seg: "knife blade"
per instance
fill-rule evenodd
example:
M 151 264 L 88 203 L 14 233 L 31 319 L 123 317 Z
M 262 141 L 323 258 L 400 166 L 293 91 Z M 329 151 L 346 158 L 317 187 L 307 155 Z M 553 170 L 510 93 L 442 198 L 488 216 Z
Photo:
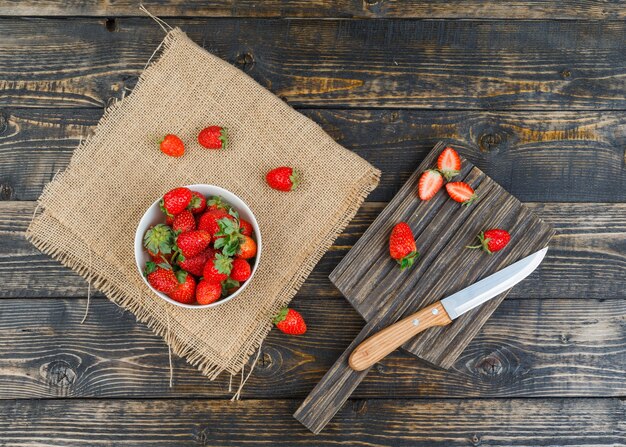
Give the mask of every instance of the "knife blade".
M 475 308 L 512 287 L 532 273 L 542 261 L 549 248 L 546 247 L 467 287 L 409 316 L 378 332 L 365 340 L 353 350 L 348 360 L 350 367 L 356 371 L 362 371 L 368 368 L 405 343 L 419 333 L 431 327 L 449 325 L 454 319 Z

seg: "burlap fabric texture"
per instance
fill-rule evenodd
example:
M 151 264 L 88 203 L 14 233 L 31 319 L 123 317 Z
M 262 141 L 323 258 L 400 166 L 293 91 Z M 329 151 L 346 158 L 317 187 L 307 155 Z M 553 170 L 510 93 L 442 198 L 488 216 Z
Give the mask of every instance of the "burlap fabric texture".
M 128 310 L 166 340 L 172 350 L 213 380 L 223 370 L 238 374 L 272 327 L 271 317 L 293 297 L 311 270 L 356 212 L 365 197 L 378 183 L 379 171 L 358 156 L 337 144 L 314 122 L 300 114 L 241 71 L 196 45 L 178 28 L 167 33 L 159 53 L 142 75 L 134 91 L 107 111 L 90 138 L 82 143 L 75 151 L 68 168 L 56 176 L 39 199 L 40 212 L 32 221 L 26 236 L 38 248 L 79 273 L 113 301 Z M 259 268 L 249 287 L 233 301 L 213 309 L 188 310 L 165 303 L 144 284 L 135 266 L 133 240 L 138 221 L 151 202 L 176 186 L 196 183 L 216 184 L 235 193 L 250 206 L 259 223 L 264 245 Z M 264 182 L 264 173 L 280 165 L 293 165 L 304 175 L 298 190 L 288 193 L 272 190 Z M 229 129 L 230 147 L 224 151 L 204 150 L 197 142 L 197 133 L 208 124 L 218 124 Z M 158 140 L 167 133 L 177 134 L 186 142 L 187 152 L 181 159 L 167 157 L 158 150 Z

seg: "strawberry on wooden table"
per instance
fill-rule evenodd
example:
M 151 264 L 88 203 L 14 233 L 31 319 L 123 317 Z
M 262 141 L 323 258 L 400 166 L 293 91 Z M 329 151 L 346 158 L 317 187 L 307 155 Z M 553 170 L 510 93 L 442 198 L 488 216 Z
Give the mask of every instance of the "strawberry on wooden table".
M 285 307 L 279 311 L 273 320 L 274 323 L 278 329 L 287 334 L 292 335 L 301 335 L 305 333 L 307 329 L 306 323 L 300 313 L 292 309 Z
M 203 305 L 210 304 L 220 299 L 222 295 L 222 286 L 220 282 L 214 282 L 206 280 L 201 280 L 198 284 L 196 288 L 196 299 L 199 305 Z
M 467 248 L 474 249 L 480 248 L 490 254 L 498 251 L 504 248 L 509 242 L 511 237 L 507 230 L 495 228 L 494 229 L 490 229 L 480 233 L 477 237 L 481 245 L 473 246 L 467 246 Z
M 195 230 L 179 234 L 176 240 L 177 247 L 184 258 L 193 257 L 199 254 L 207 248 L 211 241 L 211 236 L 207 231 L 201 230 Z
M 172 225 L 172 230 L 181 233 L 188 232 L 192 231 L 196 229 L 196 221 L 191 211 L 186 209 L 179 214 L 175 216 Z
M 192 191 L 192 197 L 190 202 L 187 208 L 193 215 L 199 214 L 205 211 L 207 205 L 207 201 L 203 195 L 195 191 Z
M 208 149 L 226 149 L 228 144 L 228 140 L 227 129 L 219 126 L 210 126 L 205 128 L 199 133 L 198 137 L 198 141 L 200 145 Z
M 160 142 L 160 150 L 165 154 L 169 156 L 176 157 L 180 157 L 184 155 L 185 149 L 183 141 L 177 136 L 172 134 L 167 134 Z
M 469 205 L 474 202 L 477 198 L 473 188 L 468 184 L 464 182 L 454 182 L 446 184 L 446 189 L 450 197 L 457 202 L 461 203 L 464 205 Z
M 432 199 L 439 190 L 440 190 L 444 183 L 443 177 L 439 171 L 435 170 L 426 170 L 421 176 L 418 183 L 418 195 L 420 199 L 426 201 Z
M 192 191 L 185 187 L 178 187 L 166 193 L 161 200 L 160 203 L 161 210 L 168 216 L 176 216 L 186 209 L 192 199 Z
M 446 147 L 442 152 L 438 158 L 438 162 L 437 163 L 439 172 L 449 181 L 453 177 L 459 174 L 461 167 L 461 160 L 459 155 L 454 149 L 450 147 Z
M 286 192 L 296 189 L 300 181 L 299 173 L 292 168 L 287 166 L 282 166 L 269 171 L 266 175 L 267 184 L 273 189 Z
M 412 266 L 419 255 L 417 251 L 414 236 L 408 224 L 404 222 L 400 222 L 394 226 L 390 235 L 389 242 L 389 252 L 391 257 L 397 261 L 400 266 L 401 270 Z

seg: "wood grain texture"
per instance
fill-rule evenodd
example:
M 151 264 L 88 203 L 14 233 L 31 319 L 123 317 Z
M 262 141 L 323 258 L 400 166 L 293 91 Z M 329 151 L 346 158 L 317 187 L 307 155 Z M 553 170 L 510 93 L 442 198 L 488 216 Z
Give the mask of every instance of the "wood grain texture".
M 522 201 L 605 202 L 626 202 L 626 176 L 624 172 L 624 151 L 626 147 L 626 114 L 619 112 L 464 112 L 457 111 L 302 109 L 303 113 L 317 122 L 338 142 L 366 159 L 383 171 L 380 185 L 369 195 L 368 200 L 389 201 L 439 139 L 445 139 L 473 163 Z M 67 166 L 73 149 L 92 132 L 102 113 L 99 109 L 8 109 L 0 110 L 0 198 L 6 200 L 35 200 L 57 171 Z
M 531 203 L 526 205 L 557 229 L 558 235 L 551 241 L 551 248 L 546 258 L 537 271 L 510 292 L 508 299 L 546 298 L 568 297 L 582 299 L 588 298 L 603 299 L 625 299 L 626 295 L 623 285 L 626 280 L 626 204 L 586 203 L 551 203 L 543 204 Z M 85 297 L 87 285 L 83 279 L 47 256 L 43 255 L 23 238 L 23 233 L 26 229 L 35 209 L 34 202 L 0 202 L 0 236 L 3 242 L 3 249 L 0 253 L 0 278 L 5 286 L 0 291 L 0 297 Z M 379 214 L 386 204 L 369 202 L 364 205 L 356 216 L 315 268 L 299 292 L 301 296 L 311 296 L 344 299 L 327 277 L 330 273 Z
M 441 109 L 574 109 L 613 110 L 626 108 L 625 84 L 626 22 L 530 21 L 351 20 L 225 19 L 174 19 L 169 21 L 172 26 L 181 26 L 192 39 L 216 55 L 238 66 L 260 83 L 295 106 L 370 107 L 395 107 Z M 149 18 L 118 19 L 113 28 L 101 19 L 10 19 L 3 19 L 4 38 L 0 43 L 1 106 L 102 107 L 113 97 L 120 98 L 134 83 L 163 37 L 162 29 Z
M 444 326 L 452 323 L 452 322 L 441 302 L 436 302 L 401 320 L 373 335 L 360 344 L 350 355 L 348 362 L 351 368 L 357 371 L 363 370 L 372 366 L 380 361 L 421 332 L 435 326 Z
M 436 166 L 436 161 L 445 145 L 439 142 L 426 157 L 420 166 L 332 272 L 329 278 L 364 318 L 369 321 L 385 309 L 387 300 L 412 301 L 412 305 L 406 307 L 405 317 L 547 246 L 555 230 L 542 220 L 466 160 L 462 158 L 462 171 L 452 180 L 459 181 L 464 180 L 476 189 L 477 203 L 464 207 L 450 199 L 445 191 L 440 191 L 431 201 L 421 201 L 416 195 L 418 181 L 423 172 Z M 408 351 L 440 367 L 449 368 L 509 292 L 505 292 L 456 319 L 452 325 L 432 328 L 416 336 L 405 347 Z M 420 257 L 412 268 L 400 272 L 396 262 L 389 257 L 388 238 L 393 226 L 400 221 L 408 222 L 413 232 Z M 465 247 L 473 244 L 480 232 L 493 227 L 508 229 L 512 240 L 505 249 L 490 256 L 480 250 L 470 250 Z
M 619 3 L 605 0 L 564 0 L 557 3 L 537 0 L 511 0 L 492 2 L 485 0 L 457 0 L 444 2 L 433 0 L 292 0 L 222 0 L 207 2 L 203 0 L 147 0 L 142 3 L 154 14 L 161 17 L 174 16 L 239 17 L 272 17 L 335 18 L 339 17 L 360 18 L 469 18 L 483 19 L 490 18 L 522 19 L 618 19 L 626 17 L 625 10 Z M 92 16 L 113 17 L 142 15 L 135 0 L 118 0 L 114 2 L 86 1 L 61 3 L 55 0 L 5 0 L 0 6 L 0 14 L 15 16 Z
M 71 402 L 60 400 L 28 401 L 5 401 L 0 404 L 0 413 L 9 417 L 0 418 L 0 438 L 5 445 L 24 447 L 51 445 L 69 447 L 91 445 L 135 446 L 143 444 L 155 447 L 192 446 L 235 446 L 269 444 L 279 446 L 335 446 L 341 444 L 359 447 L 399 447 L 488 445 L 493 446 L 538 446 L 563 445 L 620 447 L 625 445 L 625 403 L 619 399 L 531 399 L 513 399 L 508 401 L 472 400 L 417 401 L 401 400 L 375 400 L 355 401 L 344 409 L 323 435 L 314 436 L 298 426 L 297 422 L 286 417 L 297 403 L 289 400 L 225 402 L 200 400 L 172 401 L 117 400 L 113 401 L 84 400 Z
M 375 366 L 352 396 L 361 398 L 403 397 L 408 398 L 516 397 L 616 397 L 626 395 L 626 339 L 626 300 L 595 300 L 558 299 L 513 301 L 506 299 L 449 371 L 435 369 L 399 349 Z M 87 304 L 85 299 L 17 299 L 0 301 L 0 399 L 81 398 L 230 398 L 227 374 L 211 382 L 175 355 L 173 388 L 169 387 L 168 351 L 163 341 L 132 316 L 104 298 L 93 298 L 86 323 L 80 324 Z M 363 327 L 363 321 L 345 300 L 299 295 L 291 304 L 306 317 L 309 328 L 304 337 L 288 337 L 274 329 L 263 344 L 261 357 L 243 392 L 243 398 L 304 398 Z

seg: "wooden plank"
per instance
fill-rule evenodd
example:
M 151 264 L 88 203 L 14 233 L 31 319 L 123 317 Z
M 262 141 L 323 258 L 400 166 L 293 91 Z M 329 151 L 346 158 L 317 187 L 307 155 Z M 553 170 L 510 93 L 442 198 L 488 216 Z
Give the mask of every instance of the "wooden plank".
M 626 204 L 588 203 L 527 203 L 530 208 L 557 229 L 557 236 L 551 241 L 551 249 L 543 263 L 535 273 L 511 291 L 508 299 L 547 298 L 571 297 L 575 298 L 626 299 L 626 291 L 623 286 L 626 273 Z M 87 284 L 83 279 L 47 256 L 43 255 L 23 238 L 23 233 L 26 229 L 35 209 L 34 202 L 0 202 L 0 232 L 4 249 L 0 253 L 0 277 L 5 285 L 0 291 L 0 297 L 82 297 L 86 295 Z M 300 291 L 300 296 L 315 296 L 342 299 L 342 296 L 328 280 L 329 274 L 378 215 L 386 204 L 369 202 L 365 204 L 353 220 L 313 271 Z
M 524 201 L 603 202 L 626 202 L 626 176 L 623 171 L 626 142 L 626 114 L 618 112 L 478 112 L 407 110 L 352 110 L 306 109 L 302 112 L 317 122 L 339 143 L 361 155 L 383 171 L 380 186 L 369 196 L 369 200 L 389 201 L 439 139 L 446 139 L 466 157 L 514 195 Z M 5 200 L 35 200 L 56 172 L 66 166 L 80 139 L 88 136 L 103 112 L 99 109 L 6 109 L 0 111 L 0 197 Z
M 443 108 L 448 109 L 576 109 L 626 109 L 625 83 L 626 22 L 519 21 L 362 20 L 233 19 L 170 19 L 171 26 L 180 26 L 197 42 L 215 54 L 241 68 L 260 83 L 295 106 Z M 122 18 L 112 28 L 102 19 L 9 19 L 3 20 L 4 39 L 0 43 L 1 106 L 19 106 L 84 107 L 103 106 L 112 97 L 121 97 L 126 87 L 131 88 L 163 37 L 163 31 L 149 18 Z
M 509 19 L 622 19 L 626 17 L 625 9 L 617 2 L 609 2 L 602 0 L 564 0 L 557 3 L 534 0 L 519 1 L 509 0 L 494 2 L 483 0 L 458 0 L 442 2 L 433 0 L 296 0 L 220 0 L 208 2 L 201 0 L 149 0 L 144 3 L 151 13 L 161 17 L 175 16 L 230 17 L 278 17 L 331 18 L 341 17 L 356 18 L 408 18 L 433 19 L 437 18 L 490 19 L 498 18 Z M 119 0 L 114 3 L 106 2 L 74 2 L 61 4 L 54 0 L 5 0 L 0 6 L 0 14 L 7 16 L 87 16 L 114 17 L 143 15 L 133 0 Z
M 378 398 L 401 396 L 405 398 L 518 397 L 618 397 L 626 394 L 626 335 L 623 330 L 626 301 L 559 299 L 547 300 L 505 301 L 449 371 L 433 368 L 398 350 L 376 366 L 356 391 L 353 397 Z M 0 399 L 65 398 L 230 398 L 233 393 L 228 391 L 229 378 L 227 374 L 212 383 L 178 356 L 174 358 L 174 386 L 170 389 L 168 352 L 164 342 L 145 326 L 104 298 L 94 298 L 91 303 L 87 321 L 81 324 L 87 301 L 62 299 L 0 300 Z M 264 342 L 260 359 L 243 392 L 243 398 L 303 398 L 362 328 L 362 320 L 346 301 L 299 296 L 291 304 L 306 317 L 309 329 L 304 337 L 287 337 L 274 329 Z
M 445 146 L 438 142 L 411 177 L 332 272 L 329 277 L 346 298 L 367 321 L 387 307 L 385 302 L 391 299 L 403 302 L 414 301 L 403 315 L 409 315 L 547 246 L 554 233 L 553 229 L 507 192 L 462 157 L 462 169 L 454 180 L 468 182 L 476 191 L 478 202 L 464 208 L 441 191 L 431 201 L 421 201 L 416 195 L 418 181 L 424 171 L 436 166 L 437 158 Z M 404 347 L 413 354 L 439 367 L 449 368 L 508 293 L 508 291 L 455 320 L 453 324 L 429 329 L 415 337 Z M 403 272 L 399 270 L 397 263 L 389 257 L 388 238 L 392 228 L 398 221 L 405 221 L 411 226 L 420 255 L 415 265 Z M 505 250 L 490 256 L 479 250 L 469 250 L 464 247 L 476 242 L 476 235 L 490 227 L 506 228 L 511 235 L 511 240 Z M 459 239 L 454 245 L 450 241 Z
M 105 401 L 93 400 L 72 401 L 60 400 L 25 401 L 5 401 L 0 404 L 0 413 L 8 417 L 0 418 L 0 438 L 7 445 L 18 447 L 49 445 L 69 447 L 91 445 L 135 446 L 144 444 L 156 447 L 188 446 L 192 445 L 233 446 L 268 444 L 279 446 L 336 446 L 341 444 L 364 447 L 441 446 L 547 446 L 554 445 L 623 446 L 625 434 L 625 403 L 619 399 L 559 399 L 467 400 L 415 401 L 399 399 L 354 401 L 343 409 L 338 418 L 325 433 L 315 436 L 302 429 L 289 415 L 297 402 L 285 400 L 258 401 L 252 400 L 238 402 L 195 400 L 162 400 L 158 401 L 126 400 Z

